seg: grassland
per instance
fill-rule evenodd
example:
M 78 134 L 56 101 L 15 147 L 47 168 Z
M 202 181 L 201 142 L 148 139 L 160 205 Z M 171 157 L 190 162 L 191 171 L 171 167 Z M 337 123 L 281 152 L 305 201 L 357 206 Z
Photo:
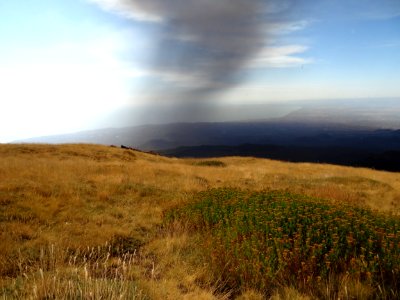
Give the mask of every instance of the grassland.
M 398 215 L 400 211 L 400 174 L 317 164 L 294 164 L 268 160 L 234 157 L 208 161 L 172 159 L 125 149 L 92 145 L 0 145 L 0 296 L 6 299 L 21 298 L 115 299 L 120 297 L 130 299 L 264 299 L 353 298 L 357 299 L 398 297 L 398 287 L 391 278 L 398 274 L 398 224 Z M 311 219 L 313 224 L 332 229 L 304 244 L 293 229 L 271 224 L 271 239 L 286 238 L 289 244 L 276 249 L 276 259 L 269 261 L 272 244 L 262 238 L 254 227 L 269 221 L 280 222 L 265 201 L 259 200 L 272 195 L 292 195 L 277 199 L 277 209 L 284 221 L 288 212 L 294 215 L 296 225 Z M 209 223 L 201 213 L 206 199 L 211 200 L 211 207 L 220 202 L 220 212 L 226 212 L 226 205 L 253 209 L 249 212 L 238 210 L 239 214 L 256 218 L 249 225 L 238 227 L 231 222 L 238 222 L 230 213 L 216 217 L 226 223 Z M 243 227 L 256 235 L 240 235 L 258 242 L 249 249 L 245 260 L 232 254 L 243 253 L 247 245 L 234 238 L 233 229 Z M 308 248 L 317 249 L 330 238 L 333 244 L 336 238 L 335 233 L 344 246 L 321 250 L 315 264 Z M 339 223 L 350 222 L 353 235 L 346 232 L 345 239 L 340 240 L 341 231 L 335 231 L 335 218 L 328 217 L 338 211 Z M 303 272 L 289 279 L 278 272 Z M 381 252 L 379 241 L 387 241 L 386 253 Z M 301 260 L 289 260 L 295 256 L 295 251 L 300 251 Z M 244 271 L 235 271 L 231 266 L 241 266 Z M 352 237 L 359 247 L 351 248 Z M 326 265 L 325 254 L 333 255 Z M 218 202 L 218 193 L 222 193 L 224 201 Z M 370 252 L 363 249 L 371 243 Z M 192 209 L 200 202 L 200 210 Z M 367 228 L 360 229 L 367 219 Z M 317 221 L 313 216 L 322 216 Z M 215 249 L 214 254 L 206 249 Z

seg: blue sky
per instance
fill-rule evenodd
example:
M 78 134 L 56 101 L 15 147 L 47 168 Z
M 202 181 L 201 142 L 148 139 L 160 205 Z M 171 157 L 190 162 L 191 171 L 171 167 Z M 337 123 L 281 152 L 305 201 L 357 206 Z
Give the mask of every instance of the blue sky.
M 20 138 L 71 132 L 100 126 L 98 121 L 112 111 L 128 107 L 163 104 L 189 105 L 196 102 L 229 104 L 286 103 L 290 101 L 344 98 L 400 97 L 400 0 L 360 0 L 316 1 L 206 0 L 25 0 L 25 1 L 0 1 L 0 143 Z

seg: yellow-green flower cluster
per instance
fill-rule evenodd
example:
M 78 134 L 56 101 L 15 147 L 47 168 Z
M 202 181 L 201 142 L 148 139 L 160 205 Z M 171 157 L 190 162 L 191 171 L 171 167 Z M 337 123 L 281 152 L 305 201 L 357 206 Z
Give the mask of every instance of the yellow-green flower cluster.
M 283 282 L 305 288 L 312 282 L 326 280 L 333 274 L 341 274 L 391 289 L 398 289 L 397 280 L 400 276 L 400 217 L 380 214 L 369 209 L 346 205 L 333 204 L 327 201 L 283 192 L 260 192 L 252 193 L 230 189 L 216 189 L 201 193 L 193 204 L 171 211 L 167 216 L 169 220 L 181 220 L 190 225 L 193 230 L 200 230 L 204 235 L 204 249 L 209 256 L 216 271 L 223 274 L 227 283 L 232 286 L 242 286 L 259 289 L 267 289 L 276 281 Z

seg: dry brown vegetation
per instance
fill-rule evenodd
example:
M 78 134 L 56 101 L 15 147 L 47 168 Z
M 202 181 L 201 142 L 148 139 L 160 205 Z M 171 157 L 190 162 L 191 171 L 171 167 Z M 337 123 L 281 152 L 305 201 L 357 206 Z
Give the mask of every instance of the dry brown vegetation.
M 168 158 L 124 149 L 93 145 L 0 145 L 0 295 L 4 298 L 71 298 L 96 299 L 100 298 L 199 299 L 226 299 L 234 297 L 231 293 L 220 289 L 222 282 L 211 274 L 209 262 L 203 257 L 196 235 L 189 234 L 182 225 L 162 227 L 164 213 L 170 209 L 190 202 L 196 193 L 212 188 L 229 187 L 252 191 L 271 190 L 287 190 L 291 192 L 322 198 L 329 201 L 359 205 L 386 212 L 400 213 L 400 174 L 328 165 L 287 163 L 262 159 L 233 157 L 217 159 L 222 163 L 201 163 L 201 160 Z M 343 284 L 347 296 L 361 299 L 371 294 L 369 287 L 356 282 Z M 310 299 L 289 287 L 280 287 L 272 293 L 272 299 Z M 239 299 L 264 299 L 257 291 L 249 290 L 239 295 Z

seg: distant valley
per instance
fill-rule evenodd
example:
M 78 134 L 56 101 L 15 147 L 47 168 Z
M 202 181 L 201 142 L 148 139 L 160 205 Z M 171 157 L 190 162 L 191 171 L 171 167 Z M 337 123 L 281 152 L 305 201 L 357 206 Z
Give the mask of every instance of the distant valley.
M 363 104 L 362 108 L 353 102 L 349 103 L 327 102 L 320 106 L 304 104 L 300 109 L 291 112 L 281 117 L 259 120 L 228 122 L 188 122 L 102 129 L 71 134 L 30 139 L 22 142 L 47 143 L 90 143 L 110 145 L 124 145 L 146 151 L 156 151 L 164 155 L 182 157 L 246 156 L 260 157 L 297 162 L 315 162 L 368 167 L 378 169 L 394 171 L 400 171 L 400 106 L 393 100 L 381 103 L 373 102 L 368 105 Z

